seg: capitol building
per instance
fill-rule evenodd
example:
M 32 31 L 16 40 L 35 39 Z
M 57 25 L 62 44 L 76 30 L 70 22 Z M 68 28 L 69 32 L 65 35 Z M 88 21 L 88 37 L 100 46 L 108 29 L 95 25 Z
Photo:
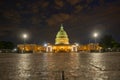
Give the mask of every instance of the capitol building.
M 98 51 L 102 48 L 98 45 L 100 44 L 95 43 L 97 44 L 93 43 L 91 43 L 84 45 L 79 45 L 75 43 L 74 44 L 70 44 L 69 39 L 69 37 L 67 33 L 64 29 L 63 25 L 61 25 L 60 29 L 56 35 L 55 42 L 55 44 L 52 44 L 48 43 L 44 46 L 36 44 L 18 44 L 17 46 L 20 52 L 24 52 L 22 51 L 27 52 L 39 53 L 42 52 L 55 52 L 53 53 L 62 52 L 71 52 L 86 51 L 90 51 L 94 50 Z

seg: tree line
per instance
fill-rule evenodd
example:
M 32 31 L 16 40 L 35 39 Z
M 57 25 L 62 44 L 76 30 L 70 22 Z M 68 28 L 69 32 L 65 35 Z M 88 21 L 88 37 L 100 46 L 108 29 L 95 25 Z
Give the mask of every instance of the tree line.
M 115 40 L 112 35 L 105 35 L 100 39 L 99 43 L 99 47 L 100 45 L 102 47 L 102 51 L 107 51 L 105 52 L 110 51 L 120 51 L 120 43 Z M 0 41 L 0 50 L 1 50 L 5 49 L 3 50 L 7 49 L 11 50 L 15 48 L 15 44 L 13 42 L 7 41 Z
M 120 43 L 115 40 L 112 35 L 104 35 L 100 40 L 99 44 L 102 48 L 103 51 L 120 51 Z
M 13 52 L 13 50 L 15 47 L 14 43 L 9 41 L 0 41 L 0 53 L 9 53 Z

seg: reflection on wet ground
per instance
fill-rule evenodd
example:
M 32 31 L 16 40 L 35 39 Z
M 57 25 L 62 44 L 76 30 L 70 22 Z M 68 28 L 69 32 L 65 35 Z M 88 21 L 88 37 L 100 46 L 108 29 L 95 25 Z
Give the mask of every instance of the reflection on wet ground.
M 120 78 L 120 53 L 55 53 L 40 53 L 38 54 L 0 54 L 0 80 L 119 80 Z

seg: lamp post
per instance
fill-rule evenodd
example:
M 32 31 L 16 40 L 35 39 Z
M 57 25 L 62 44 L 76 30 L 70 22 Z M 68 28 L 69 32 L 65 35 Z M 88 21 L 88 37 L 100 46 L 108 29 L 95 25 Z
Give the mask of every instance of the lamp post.
M 27 34 L 23 34 L 24 43 L 23 52 L 24 54 L 25 50 L 25 41 L 28 37 L 28 35 Z
M 98 37 L 98 33 L 94 33 L 93 35 L 94 39 L 95 37 L 94 48 L 96 52 L 96 38 Z

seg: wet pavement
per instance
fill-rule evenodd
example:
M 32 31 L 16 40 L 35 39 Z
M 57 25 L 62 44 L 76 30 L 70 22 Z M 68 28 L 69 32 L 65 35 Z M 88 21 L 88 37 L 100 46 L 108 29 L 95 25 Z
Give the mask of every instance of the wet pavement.
M 13 53 L 15 54 L 0 54 L 0 80 L 120 80 L 120 53 L 55 53 L 48 53 L 30 54 L 17 54 Z

